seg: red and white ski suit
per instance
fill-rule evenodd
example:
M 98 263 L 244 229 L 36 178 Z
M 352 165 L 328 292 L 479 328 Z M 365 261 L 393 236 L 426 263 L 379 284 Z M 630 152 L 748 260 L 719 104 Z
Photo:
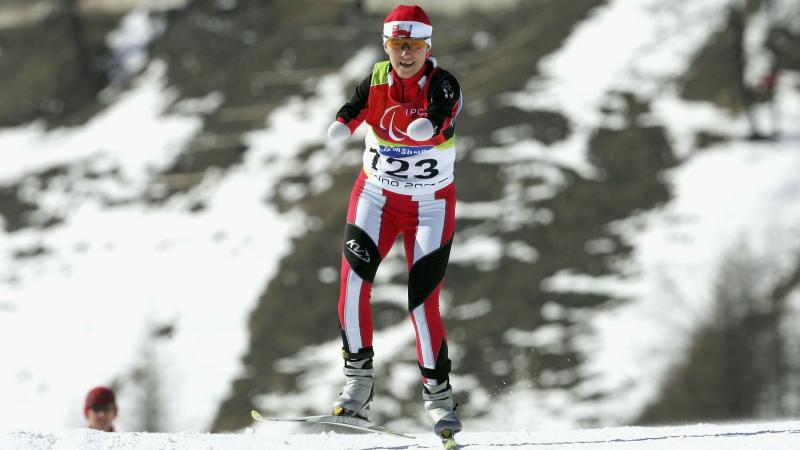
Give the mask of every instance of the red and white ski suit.
M 434 58 L 429 57 L 424 67 L 414 77 L 404 80 L 397 77 L 388 61 L 378 62 L 337 115 L 337 119 L 353 130 L 365 121 L 368 127 L 362 168 L 351 194 L 347 217 L 342 262 L 339 314 L 345 353 L 352 354 L 372 354 L 373 327 L 370 300 L 375 273 L 399 234 L 403 235 L 409 272 L 408 307 L 415 328 L 418 359 L 424 383 L 437 384 L 447 379 L 450 370 L 445 331 L 440 314 L 438 300 L 447 265 L 454 232 L 455 190 L 453 169 L 456 150 L 454 124 L 463 103 L 458 84 L 452 75 L 438 67 Z M 405 132 L 409 123 L 420 117 L 427 117 L 434 125 L 434 134 L 429 140 L 420 142 L 410 139 Z

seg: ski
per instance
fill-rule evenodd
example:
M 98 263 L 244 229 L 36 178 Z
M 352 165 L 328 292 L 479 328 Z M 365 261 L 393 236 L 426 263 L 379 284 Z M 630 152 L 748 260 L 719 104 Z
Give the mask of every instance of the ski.
M 252 410 L 251 413 L 252 418 L 261 422 L 293 422 L 314 423 L 340 426 L 376 433 L 411 439 L 415 439 L 415 436 L 401 433 L 359 418 L 343 416 L 324 415 L 295 417 L 263 417 L 257 410 Z

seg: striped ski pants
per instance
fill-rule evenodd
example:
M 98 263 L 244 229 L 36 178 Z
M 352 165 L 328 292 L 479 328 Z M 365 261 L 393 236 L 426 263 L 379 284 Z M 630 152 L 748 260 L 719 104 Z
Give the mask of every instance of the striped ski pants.
M 370 300 L 375 274 L 381 262 L 386 256 L 400 233 L 403 233 L 405 252 L 409 270 L 408 293 L 408 308 L 415 330 L 418 361 L 424 384 L 438 384 L 448 379 L 450 370 L 445 331 L 439 309 L 439 296 L 448 262 L 454 232 L 455 188 L 453 183 L 433 193 L 415 196 L 395 193 L 367 183 L 365 175 L 362 171 L 352 191 L 348 211 L 343 250 L 339 303 L 338 307 L 344 350 L 348 355 L 372 354 L 373 325 Z

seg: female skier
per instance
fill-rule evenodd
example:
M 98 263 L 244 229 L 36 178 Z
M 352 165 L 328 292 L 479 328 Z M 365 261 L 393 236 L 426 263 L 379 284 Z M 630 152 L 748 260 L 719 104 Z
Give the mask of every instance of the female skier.
M 392 246 L 398 234 L 403 233 L 409 271 L 408 308 L 416 333 L 416 346 L 423 385 L 423 402 L 436 434 L 446 439 L 463 428 L 456 413 L 449 377 L 450 368 L 445 331 L 440 314 L 438 301 L 444 278 L 454 233 L 455 189 L 454 181 L 455 141 L 455 120 L 463 105 L 458 80 L 439 66 L 431 54 L 432 24 L 425 11 L 418 6 L 399 5 L 390 12 L 383 22 L 383 47 L 390 60 L 379 62 L 357 87 L 328 129 L 329 139 L 336 141 L 345 140 L 364 121 L 368 126 L 362 167 L 351 194 L 344 237 L 340 294 L 338 307 L 343 341 L 345 387 L 334 403 L 334 414 L 366 418 L 373 398 L 373 366 L 371 290 L 377 268 Z

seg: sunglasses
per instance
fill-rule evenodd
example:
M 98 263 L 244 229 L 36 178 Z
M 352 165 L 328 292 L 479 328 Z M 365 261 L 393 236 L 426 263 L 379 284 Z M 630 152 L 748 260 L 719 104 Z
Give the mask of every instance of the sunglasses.
M 423 39 L 395 38 L 388 38 L 385 44 L 387 48 L 394 50 L 402 50 L 406 47 L 412 51 L 418 51 L 423 49 L 427 47 L 427 42 Z
M 91 410 L 97 413 L 98 412 L 109 412 L 113 410 L 114 408 L 114 404 L 112 403 L 103 403 L 101 404 L 96 404 L 90 407 Z

